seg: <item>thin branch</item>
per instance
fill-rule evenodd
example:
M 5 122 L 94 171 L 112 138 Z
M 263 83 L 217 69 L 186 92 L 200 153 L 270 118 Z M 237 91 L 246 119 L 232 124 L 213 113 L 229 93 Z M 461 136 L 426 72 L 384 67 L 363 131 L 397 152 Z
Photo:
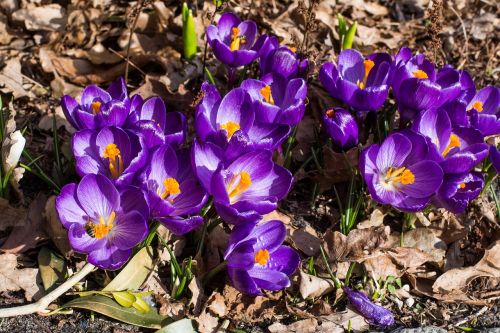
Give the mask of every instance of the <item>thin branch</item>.
M 125 81 L 127 84 L 128 78 L 128 73 L 130 61 L 129 62 L 130 56 L 130 50 L 132 37 L 141 11 L 144 6 L 146 2 L 145 0 L 140 0 L 137 6 L 132 13 L 132 15 L 134 15 L 132 24 L 130 30 L 126 54 L 126 58 L 125 77 Z
M 0 318 L 31 314 L 45 311 L 51 302 L 55 301 L 59 297 L 65 293 L 76 284 L 86 276 L 94 270 L 95 266 L 89 263 L 87 263 L 79 272 L 75 274 L 58 287 L 48 294 L 46 295 L 36 302 L 31 304 L 15 307 L 8 308 L 4 308 L 0 309 Z

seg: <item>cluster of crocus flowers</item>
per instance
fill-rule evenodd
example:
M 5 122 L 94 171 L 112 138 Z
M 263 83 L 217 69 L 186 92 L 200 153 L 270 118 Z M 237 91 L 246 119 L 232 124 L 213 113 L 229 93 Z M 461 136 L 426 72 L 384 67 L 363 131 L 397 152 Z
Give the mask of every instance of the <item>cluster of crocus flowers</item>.
M 254 21 L 242 21 L 232 13 L 223 13 L 216 26 L 212 25 L 207 30 L 207 38 L 216 58 L 230 68 L 229 73 L 234 73 L 237 67 L 250 64 L 255 59 L 259 59 L 260 77 L 246 79 L 223 95 L 211 83 L 202 83 L 202 98 L 196 107 L 195 124 L 197 137 L 191 154 L 195 172 L 203 187 L 212 197 L 216 211 L 223 220 L 234 226 L 230 238 L 230 245 L 225 257 L 228 263 L 228 275 L 237 289 L 250 294 L 260 294 L 262 289 L 275 290 L 287 287 L 290 283 L 288 277 L 299 266 L 300 258 L 292 249 L 281 245 L 285 237 L 284 227 L 281 221 L 276 221 L 260 224 L 263 215 L 275 210 L 279 201 L 289 193 L 293 178 L 290 172 L 273 161 L 273 152 L 280 151 L 281 146 L 304 115 L 307 91 L 306 82 L 301 76 L 307 72 L 308 62 L 299 56 L 293 47 L 281 45 L 275 37 L 263 35 L 256 39 L 257 30 Z M 270 243 L 261 240 L 267 235 L 267 228 L 273 228 Z M 236 263 L 240 255 L 245 257 L 245 262 Z M 254 242 L 254 249 L 249 247 Z
M 174 234 L 182 235 L 198 227 L 204 221 L 198 214 L 207 200 L 207 194 L 196 177 L 191 162 L 190 148 L 178 148 L 184 143 L 186 135 L 186 121 L 184 116 L 177 112 L 167 112 L 165 105 L 159 97 L 151 97 L 145 100 L 139 95 L 129 96 L 123 79 L 119 78 L 106 91 L 93 85 L 84 89 L 79 103 L 71 97 L 65 95 L 62 100 L 63 109 L 67 118 L 77 131 L 72 135 L 72 147 L 77 172 L 82 178 L 81 183 L 66 185 L 57 199 L 57 210 L 62 223 L 69 231 L 70 242 L 76 252 L 87 253 L 89 262 L 103 269 L 118 269 L 128 260 L 134 247 L 144 240 L 149 231 L 149 222 L 154 220 L 163 224 Z
M 325 111 L 323 118 L 323 128 L 338 149 L 347 150 L 357 145 L 359 140 L 358 125 L 365 113 L 379 111 L 387 100 L 388 92 L 392 91 L 401 122 L 399 132 L 393 132 L 382 142 L 366 147 L 360 157 L 360 169 L 372 197 L 380 203 L 391 205 L 403 211 L 412 212 L 420 211 L 430 203 L 457 213 L 463 213 L 469 202 L 480 194 L 485 182 L 478 166 L 488 155 L 497 153 L 496 147 L 489 148 L 485 141 L 486 137 L 500 135 L 500 89 L 488 85 L 477 92 L 471 76 L 466 71 L 453 69 L 450 64 L 438 69 L 422 54 L 413 55 L 411 49 L 403 48 L 393 58 L 387 54 L 375 53 L 365 58 L 356 50 L 344 50 L 339 55 L 336 64 L 326 62 L 321 68 L 319 77 L 326 90 L 334 97 L 345 104 L 346 108 L 333 107 Z

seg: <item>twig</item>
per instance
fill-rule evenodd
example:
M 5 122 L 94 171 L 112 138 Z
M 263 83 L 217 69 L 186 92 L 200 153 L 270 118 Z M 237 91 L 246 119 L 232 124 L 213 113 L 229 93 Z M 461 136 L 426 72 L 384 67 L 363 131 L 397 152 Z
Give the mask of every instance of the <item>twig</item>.
M 456 327 L 461 325 L 465 323 L 470 320 L 470 319 L 474 317 L 478 317 L 488 310 L 488 306 L 484 306 L 476 313 L 468 316 L 464 319 L 454 325 Z
M 453 7 L 453 5 L 449 6 L 449 7 L 451 10 L 457 17 L 461 24 L 462 29 L 464 36 L 465 42 L 463 47 L 462 48 L 462 52 L 460 53 L 464 54 L 468 53 L 468 37 L 466 29 L 464 22 L 459 14 Z
M 130 53 L 131 41 L 140 13 L 146 2 L 146 0 L 140 0 L 135 9 L 133 10 L 132 15 L 134 15 L 133 21 L 130 30 L 126 54 L 126 58 L 125 77 L 125 82 L 129 81 L 128 80 L 128 73 L 130 61 Z
M 109 51 L 120 57 L 123 60 L 127 61 L 127 63 L 128 63 L 146 77 L 147 74 L 131 61 L 125 57 L 123 56 L 118 52 L 109 47 L 108 50 Z
M 66 292 L 82 279 L 94 270 L 95 266 L 89 263 L 87 263 L 80 271 L 71 277 L 58 287 L 48 294 L 46 295 L 36 302 L 31 304 L 16 307 L 0 309 L 0 318 L 8 317 L 31 314 L 39 312 L 44 312 L 48 306 L 48 305 Z

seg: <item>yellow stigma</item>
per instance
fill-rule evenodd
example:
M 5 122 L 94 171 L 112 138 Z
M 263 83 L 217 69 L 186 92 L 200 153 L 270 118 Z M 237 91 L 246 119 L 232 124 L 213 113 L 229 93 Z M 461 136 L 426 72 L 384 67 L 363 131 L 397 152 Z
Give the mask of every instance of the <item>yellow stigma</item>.
M 105 222 L 103 216 L 99 216 L 99 224 L 95 224 L 91 222 L 89 222 L 88 228 L 88 232 L 92 237 L 97 239 L 101 239 L 107 236 L 111 230 L 116 216 L 116 213 L 113 211 L 108 217 L 106 221 Z
M 459 184 L 459 188 L 462 189 L 466 187 L 466 184 L 462 182 L 462 183 Z
M 358 80 L 357 83 L 358 86 L 362 89 L 364 89 L 366 86 L 367 79 L 369 75 L 370 72 L 375 65 L 375 63 L 371 60 L 367 59 L 363 61 L 365 71 L 363 81 Z
M 471 109 L 470 110 L 474 109 L 478 112 L 482 112 L 483 110 L 483 103 L 479 101 L 475 101 L 473 104 Z
M 226 130 L 227 132 L 228 141 L 232 137 L 234 133 L 240 129 L 240 125 L 237 123 L 230 121 L 220 125 L 220 128 Z
M 123 163 L 119 148 L 113 143 L 109 143 L 105 148 L 103 153 L 103 157 L 109 159 L 109 169 L 111 174 L 113 178 L 114 179 L 118 178 L 123 172 Z
M 419 79 L 428 79 L 428 76 L 426 72 L 422 70 L 417 70 L 412 73 L 414 77 L 418 78 Z
M 245 44 L 245 38 L 246 37 L 238 35 L 240 34 L 240 29 L 237 27 L 233 27 L 232 30 L 231 42 L 230 46 L 230 50 L 233 51 L 238 50 L 240 49 L 240 45 Z
M 229 197 L 231 199 L 240 194 L 246 191 L 252 183 L 249 173 L 245 171 L 243 171 L 238 174 L 234 174 L 226 189 Z
M 181 192 L 179 184 L 177 180 L 173 178 L 166 178 L 163 182 L 165 188 L 162 194 L 160 195 L 161 199 L 164 199 L 172 195 L 180 194 Z M 168 200 L 172 202 L 174 200 Z
M 288 49 L 294 53 L 296 53 L 297 50 L 296 47 L 289 47 L 291 46 L 287 47 L 290 48 Z
M 275 104 L 272 94 L 271 86 L 267 85 L 266 86 L 261 89 L 260 88 L 260 93 L 263 97 L 266 102 L 273 105 Z
M 93 101 L 91 105 L 93 114 L 95 115 L 99 113 L 100 111 L 101 106 L 101 102 L 99 101 Z
M 330 109 L 326 111 L 326 115 L 330 118 L 332 118 L 334 116 L 335 112 L 333 109 Z
M 443 152 L 442 151 L 442 156 L 445 157 L 451 150 L 452 149 L 456 147 L 460 147 L 462 145 L 458 136 L 454 134 L 451 134 L 450 137 L 450 142 Z
M 405 185 L 413 184 L 415 180 L 415 175 L 408 169 L 404 167 L 399 168 L 395 169 L 391 167 L 391 168 L 388 169 L 386 176 L 386 182 L 396 182 Z
M 259 249 L 255 256 L 255 262 L 262 266 L 265 265 L 270 258 L 269 252 L 265 249 Z

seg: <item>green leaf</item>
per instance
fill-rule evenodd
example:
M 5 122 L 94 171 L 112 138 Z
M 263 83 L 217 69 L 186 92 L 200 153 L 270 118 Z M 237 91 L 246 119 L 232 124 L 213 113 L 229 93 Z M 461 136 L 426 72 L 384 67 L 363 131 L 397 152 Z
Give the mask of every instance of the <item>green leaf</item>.
M 396 293 L 396 287 L 395 289 L 394 285 L 390 284 L 387 287 L 387 291 L 388 289 L 389 293 L 394 294 Z
M 57 282 L 63 282 L 66 274 L 66 264 L 64 259 L 56 254 L 56 253 L 45 247 L 43 247 L 40 251 L 38 255 L 38 262 L 42 281 L 45 291 L 47 291 L 54 287 Z
M 172 323 L 166 326 L 155 332 L 156 333 L 197 333 L 193 325 L 193 321 L 189 319 L 185 318 Z
M 196 54 L 197 50 L 197 37 L 195 28 L 195 24 L 193 15 L 192 10 L 188 9 L 187 5 L 185 2 L 183 5 L 183 37 L 184 55 L 185 59 L 191 60 Z
M 158 329 L 167 324 L 172 320 L 168 317 L 159 315 L 155 309 L 151 309 L 146 313 L 141 313 L 134 308 L 126 308 L 121 306 L 111 298 L 99 295 L 88 296 L 77 298 L 64 304 L 61 308 L 75 308 L 84 309 L 96 312 L 117 320 L 134 325 L 149 328 Z
M 340 14 L 337 15 L 338 23 L 338 31 L 340 36 L 343 37 L 346 33 L 346 25 L 344 17 Z
M 402 288 L 402 285 L 401 278 L 397 278 L 395 281 L 399 288 Z
M 117 302 L 122 306 L 128 308 L 132 307 L 132 306 L 136 299 L 136 296 L 132 294 L 129 292 L 124 291 L 121 291 L 117 292 L 113 292 L 112 295 L 116 302 Z
M 149 312 L 150 308 L 148 304 L 140 297 L 139 296 L 135 296 L 135 300 L 132 305 L 132 306 L 140 312 L 142 313 L 146 313 Z
M 102 291 L 119 291 L 139 289 L 153 269 L 153 259 L 151 255 L 152 251 L 152 247 L 144 247 L 134 256 L 120 272 Z
M 348 28 L 350 29 L 346 32 L 344 41 L 343 42 L 343 46 L 342 48 L 343 50 L 352 48 L 352 46 L 357 28 L 357 21 L 356 21 Z

